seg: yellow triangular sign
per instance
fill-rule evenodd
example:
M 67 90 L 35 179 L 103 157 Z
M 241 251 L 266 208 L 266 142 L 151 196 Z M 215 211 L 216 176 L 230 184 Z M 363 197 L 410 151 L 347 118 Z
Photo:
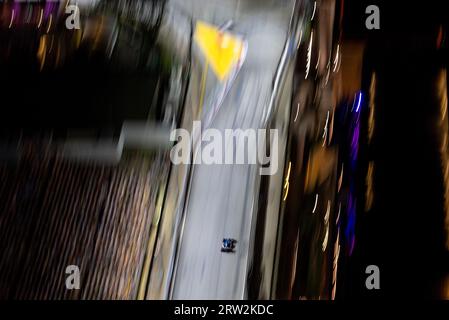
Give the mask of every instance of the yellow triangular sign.
M 244 50 L 244 43 L 241 39 L 226 32 L 220 32 L 220 30 L 213 26 L 199 21 L 196 26 L 195 35 L 195 40 L 204 54 L 207 61 L 221 82 L 226 78 L 232 69 L 238 62 Z

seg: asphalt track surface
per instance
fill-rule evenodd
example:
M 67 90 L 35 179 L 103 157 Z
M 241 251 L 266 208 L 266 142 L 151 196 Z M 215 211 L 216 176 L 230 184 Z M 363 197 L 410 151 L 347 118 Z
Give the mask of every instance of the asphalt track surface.
M 186 207 L 185 216 L 172 290 L 172 299 L 240 299 L 245 297 L 251 224 L 254 204 L 258 187 L 256 178 L 259 173 L 258 165 L 195 165 L 192 173 L 190 194 Z M 224 2 L 211 1 L 206 4 L 202 1 L 178 1 L 184 10 L 194 12 L 198 18 L 217 25 L 229 19 L 234 19 L 233 32 L 244 35 L 248 43 L 247 57 L 231 89 L 224 99 L 220 108 L 210 127 L 220 130 L 224 134 L 224 129 L 257 129 L 261 127 L 263 111 L 267 106 L 271 94 L 273 77 L 276 71 L 286 38 L 293 1 L 276 2 L 272 1 L 236 1 Z M 238 241 L 235 253 L 223 253 L 219 250 L 224 237 L 234 238 Z M 224 145 L 224 152 L 231 152 L 232 144 Z M 207 15 L 201 16 L 201 12 L 207 12 Z M 206 102 L 205 111 L 209 107 Z

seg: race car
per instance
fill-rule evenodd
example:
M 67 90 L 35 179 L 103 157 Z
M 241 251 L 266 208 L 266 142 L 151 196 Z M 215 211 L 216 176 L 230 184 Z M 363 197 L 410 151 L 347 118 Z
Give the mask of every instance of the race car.
M 230 238 L 224 238 L 222 243 L 221 252 L 229 253 L 234 252 L 235 246 L 237 242 L 237 240 Z

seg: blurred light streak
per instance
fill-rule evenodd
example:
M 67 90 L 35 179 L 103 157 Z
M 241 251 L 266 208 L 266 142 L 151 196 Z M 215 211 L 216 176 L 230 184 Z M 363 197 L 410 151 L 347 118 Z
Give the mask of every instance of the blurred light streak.
M 307 57 L 306 72 L 305 79 L 307 79 L 310 71 L 311 62 L 311 58 L 313 42 L 313 29 L 311 32 L 309 46 L 308 45 Z
M 346 168 L 347 173 L 350 178 L 349 185 L 349 194 L 347 204 L 347 216 L 344 234 L 346 241 L 344 242 L 348 243 L 347 250 L 348 255 L 351 256 L 355 245 L 355 230 L 357 206 L 357 200 L 355 196 L 356 182 L 354 178 L 353 178 L 356 173 L 359 153 L 360 124 L 360 112 L 355 112 L 354 108 L 357 99 L 354 99 L 353 107 L 352 111 L 350 143 L 349 149 L 350 155 L 350 159 L 349 167 Z M 361 104 L 362 97 L 359 92 L 357 105 Z
M 339 203 L 339 205 L 336 221 L 337 226 L 338 224 L 340 219 L 341 209 L 341 203 Z
M 440 49 L 442 45 L 444 37 L 444 34 L 443 27 L 444 26 L 440 25 L 438 34 L 436 42 L 437 49 Z
M 328 224 L 330 215 L 331 203 L 328 199 L 327 205 L 326 212 L 326 213 L 324 217 L 324 220 L 325 224 Z
M 43 9 L 41 9 L 40 12 L 38 23 L 37 28 L 39 29 L 41 27 L 43 15 Z
M 53 15 L 51 14 L 50 13 L 48 26 L 46 31 L 48 34 L 52 25 Z
M 448 115 L 447 112 L 448 105 L 447 84 L 447 73 L 446 68 L 440 71 L 437 81 L 437 96 L 440 102 L 440 116 L 439 131 L 441 142 L 440 152 L 441 162 L 441 170 L 443 171 L 444 185 L 444 195 L 445 199 L 444 203 L 445 207 L 445 220 L 446 242 L 446 249 L 449 250 L 449 152 L 447 148 L 447 144 L 449 133 Z
M 315 213 L 317 208 L 319 195 L 317 194 L 316 194 L 314 207 L 312 211 L 312 213 Z
M 39 42 L 39 46 L 37 52 L 37 58 L 40 63 L 40 70 L 42 70 L 45 64 L 46 57 L 47 43 L 47 35 L 42 35 Z
M 329 81 L 330 75 L 330 63 L 329 61 L 326 67 L 327 72 L 326 75 L 325 82 L 323 86 L 324 89 L 327 85 Z
M 294 249 L 293 260 L 293 264 L 290 279 L 290 294 L 293 289 L 294 283 L 296 279 L 296 274 L 298 258 L 298 251 L 299 237 L 296 237 Z
M 334 247 L 333 269 L 332 289 L 332 292 L 331 299 L 335 301 L 336 294 L 337 282 L 338 268 L 338 264 L 340 253 L 340 239 L 339 241 L 340 235 L 340 231 L 338 227 L 338 229 L 337 236 Z
M 286 190 L 285 193 L 283 200 L 283 201 L 287 201 L 286 200 L 288 196 L 289 188 L 289 184 L 288 182 L 284 189 Z
M 348 255 L 351 256 L 355 245 L 355 234 L 356 212 L 356 202 L 352 194 L 349 194 L 348 207 L 348 217 L 345 232 L 346 241 L 348 242 Z
M 314 2 L 314 6 L 312 14 L 310 21 L 314 21 L 313 20 L 315 16 L 316 10 L 317 5 L 315 0 Z
M 291 160 L 289 163 L 287 176 L 286 180 L 286 184 L 288 183 L 291 172 Z
M 283 201 L 287 201 L 286 200 L 288 196 L 289 188 L 289 180 L 291 172 L 291 160 L 289 163 L 287 175 L 285 181 L 284 190 L 286 190 L 285 193 L 283 200 Z
M 299 114 L 300 105 L 299 101 L 297 104 L 297 108 L 296 115 L 294 121 L 295 122 L 296 122 Z
M 342 186 L 344 174 L 344 164 L 342 164 L 342 167 L 338 183 L 338 190 L 336 191 L 340 192 Z
M 329 117 L 330 113 L 328 109 L 327 114 L 326 121 L 325 123 L 324 130 L 322 138 L 323 140 L 323 144 L 322 146 L 324 147 L 326 145 L 328 132 Z
M 330 123 L 328 131 L 328 143 L 329 145 L 332 140 L 334 131 L 335 114 L 334 113 L 335 109 L 332 109 L 332 114 Z
M 25 23 L 30 23 L 31 18 L 33 10 L 32 6 L 30 5 L 27 6 L 26 16 L 24 18 Z
M 374 133 L 375 123 L 375 105 L 376 85 L 376 74 L 374 71 L 371 77 L 370 89 L 369 98 L 369 107 L 368 128 L 368 141 L 370 144 Z
M 449 300 L 449 275 L 446 275 L 445 279 L 443 281 L 442 290 L 442 294 L 441 299 L 445 300 Z
M 339 67 L 340 53 L 340 45 L 337 45 L 337 51 L 336 56 L 334 62 L 334 67 L 333 72 L 335 73 L 337 69 L 338 65 Z
M 350 148 L 351 155 L 350 153 L 351 159 L 351 166 L 354 171 L 355 169 L 358 156 L 359 146 L 360 127 L 360 123 L 358 117 L 359 114 L 357 114 L 356 122 L 353 129 L 352 137 L 351 142 Z
M 358 99 L 358 101 L 356 110 L 357 114 L 360 110 L 362 99 L 362 92 L 359 92 Z
M 326 231 L 322 246 L 322 251 L 324 252 L 326 251 L 329 237 L 329 225 L 326 226 Z
M 444 124 L 446 123 L 445 118 L 446 120 L 448 103 L 447 91 L 446 70 L 442 70 L 440 73 L 438 81 L 438 97 L 440 100 L 440 107 L 441 117 L 440 121 Z
M 15 17 L 15 11 L 13 8 L 12 10 L 10 23 L 8 28 L 11 28 Z
M 300 34 L 297 46 L 297 50 L 299 49 L 302 39 L 303 33 L 303 29 L 301 29 L 300 32 Z
M 367 188 L 366 191 L 366 195 L 365 212 L 368 212 L 372 207 L 374 196 L 373 186 L 374 168 L 374 162 L 370 160 L 368 167 L 368 169 L 366 179 L 366 184 Z

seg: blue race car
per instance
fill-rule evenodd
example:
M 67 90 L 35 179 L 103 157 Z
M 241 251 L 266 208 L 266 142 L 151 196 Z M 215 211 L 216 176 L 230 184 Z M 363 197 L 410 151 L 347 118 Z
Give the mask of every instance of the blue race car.
M 237 242 L 237 240 L 230 238 L 224 238 L 222 243 L 221 252 L 229 253 L 234 252 L 235 246 Z

